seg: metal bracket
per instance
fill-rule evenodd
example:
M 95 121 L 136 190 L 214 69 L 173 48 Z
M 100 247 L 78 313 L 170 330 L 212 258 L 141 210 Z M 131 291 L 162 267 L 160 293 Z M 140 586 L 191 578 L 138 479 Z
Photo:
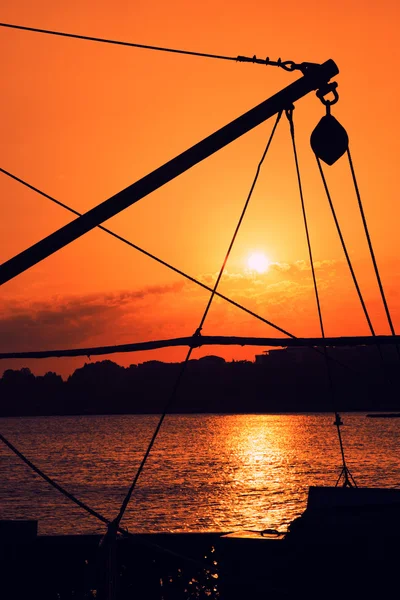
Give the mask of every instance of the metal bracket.
M 323 86 L 319 88 L 319 89 L 316 93 L 316 95 L 321 102 L 325 105 L 327 109 L 327 113 L 331 112 L 330 111 L 330 106 L 337 103 L 339 99 L 339 96 L 337 90 L 338 85 L 337 82 L 330 82 Z M 334 95 L 332 100 L 324 97 L 331 93 Z

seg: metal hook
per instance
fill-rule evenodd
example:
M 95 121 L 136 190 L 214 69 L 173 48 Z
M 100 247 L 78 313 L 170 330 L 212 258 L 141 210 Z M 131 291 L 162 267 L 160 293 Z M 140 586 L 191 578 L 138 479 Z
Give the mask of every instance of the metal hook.
M 316 95 L 319 99 L 327 108 L 327 114 L 330 114 L 330 106 L 337 103 L 339 99 L 339 96 L 337 90 L 338 85 L 337 82 L 332 82 L 322 87 L 316 92 Z M 332 100 L 324 97 L 330 93 L 334 95 Z

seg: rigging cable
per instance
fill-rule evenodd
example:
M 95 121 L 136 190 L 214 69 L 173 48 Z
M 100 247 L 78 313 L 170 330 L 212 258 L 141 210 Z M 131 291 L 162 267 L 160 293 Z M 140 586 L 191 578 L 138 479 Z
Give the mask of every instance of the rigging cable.
M 279 67 L 290 72 L 299 70 L 304 74 L 310 67 L 315 66 L 315 63 L 304 62 L 302 63 L 296 63 L 290 60 L 282 61 L 280 58 L 276 61 L 270 60 L 268 56 L 266 59 L 257 58 L 255 55 L 253 57 L 220 55 L 216 54 L 164 47 L 143 44 L 102 38 L 91 36 L 70 33 L 5 23 L 0 23 L 0 27 L 13 29 L 44 34 L 62 37 L 108 44 L 144 49 L 193 56 L 214 59 L 265 65 Z
M 137 482 L 148 458 L 170 407 L 174 401 L 189 360 L 195 346 L 193 344 L 188 351 L 184 362 L 182 363 L 181 368 L 169 398 L 152 436 L 142 460 L 137 470 L 130 487 L 123 501 L 119 512 L 111 526 L 114 529 L 119 526 Z M 260 172 L 261 167 L 267 154 L 282 114 L 282 110 L 278 114 L 267 144 L 257 168 L 250 190 L 233 236 L 210 297 L 198 327 L 193 337 L 195 339 L 201 335 L 201 330 L 204 323 L 214 297 L 235 240 L 244 217 Z
M 294 108 L 293 106 L 285 111 L 289 124 L 296 170 L 299 191 L 306 236 L 314 289 L 322 339 L 325 340 L 325 333 L 320 302 L 316 277 L 311 245 L 304 199 L 298 158 L 296 145 L 294 124 L 293 117 L 293 112 Z M 342 469 L 338 480 L 336 486 L 343 474 L 345 487 L 357 487 L 356 483 L 346 463 L 344 449 L 340 427 L 342 423 L 339 414 L 334 408 L 334 389 L 329 359 L 326 345 L 324 342 L 323 346 L 327 375 L 333 410 L 335 417 L 334 425 L 336 426 L 341 454 L 342 460 Z
M 109 525 L 111 521 L 85 503 L 81 501 L 46 474 L 38 467 L 33 463 L 6 438 L 0 433 L 0 440 L 19 458 L 32 470 L 50 485 L 71 501 L 76 504 L 85 511 L 103 523 Z M 168 548 L 165 548 L 156 543 L 149 541 L 140 535 L 130 534 L 127 528 L 118 527 L 118 531 L 125 536 L 129 538 L 131 542 L 139 543 L 158 550 L 184 560 L 197 566 L 209 569 L 214 567 L 214 565 L 210 565 L 203 562 L 181 554 Z
M 342 246 L 350 272 L 365 316 L 372 336 L 376 336 L 363 296 L 356 277 L 355 273 L 340 226 L 337 217 L 333 204 L 331 196 L 319 157 L 315 154 L 316 161 L 326 194 L 336 227 Z
M 396 335 L 386 297 L 384 291 L 383 286 L 371 240 L 362 202 L 361 196 L 358 185 L 354 167 L 349 147 L 347 149 L 347 155 L 353 181 L 355 191 L 362 220 L 367 241 L 376 277 L 386 315 L 392 336 Z M 400 359 L 400 350 L 398 345 L 395 346 Z
M 99 224 L 97 227 L 115 238 L 138 251 L 199 286 L 212 293 L 212 288 L 186 273 L 140 247 L 120 235 Z M 71 207 L 46 193 L 6 170 L 0 167 L 0 172 L 42 196 L 46 198 L 77 216 L 82 216 L 82 214 Z M 295 338 L 295 336 L 289 332 L 270 321 L 264 318 L 224 295 L 218 292 L 215 292 L 219 297 L 261 321 L 291 338 Z
M 327 182 L 322 166 L 320 158 L 315 153 L 315 157 L 328 201 L 334 220 L 346 259 L 358 296 L 372 336 L 376 338 L 376 334 L 361 291 L 347 248 L 336 214 Z M 376 347 L 378 351 L 383 370 L 384 378 L 386 374 L 387 381 L 391 384 L 392 383 L 386 371 L 384 358 L 381 347 L 377 341 Z
M 40 468 L 35 465 L 21 452 L 6 438 L 0 433 L 0 440 L 26 464 L 36 473 L 49 484 L 70 500 L 103 523 L 108 524 L 109 520 L 98 512 L 90 507 L 86 504 L 78 499 L 41 470 Z

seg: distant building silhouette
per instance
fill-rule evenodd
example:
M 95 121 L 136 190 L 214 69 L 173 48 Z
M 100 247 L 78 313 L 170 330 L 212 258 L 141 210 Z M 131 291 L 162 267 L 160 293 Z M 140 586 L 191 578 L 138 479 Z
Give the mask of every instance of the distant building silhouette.
M 256 356 L 255 362 L 241 361 L 226 362 L 222 357 L 211 355 L 189 361 L 171 412 L 272 412 L 331 411 L 326 370 L 322 348 L 291 347 L 269 350 Z M 0 380 L 0 416 L 24 415 L 69 414 L 158 413 L 162 412 L 181 368 L 181 363 L 169 363 L 153 360 L 125 368 L 109 360 L 90 362 L 78 369 L 65 381 L 53 371 L 36 378 L 27 367 L 19 370 L 7 369 Z M 393 391 L 398 384 L 398 359 L 394 345 L 382 347 L 383 362 L 376 347 L 329 347 L 328 352 L 336 393 L 336 410 L 395 411 L 400 410 L 400 398 Z

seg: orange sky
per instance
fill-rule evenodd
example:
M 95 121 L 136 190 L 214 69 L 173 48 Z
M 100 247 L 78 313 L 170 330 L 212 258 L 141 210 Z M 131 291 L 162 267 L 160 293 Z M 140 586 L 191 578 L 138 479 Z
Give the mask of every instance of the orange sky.
M 299 75 L 264 67 L 166 54 L 0 29 L 0 51 L 3 58 L 0 95 L 2 112 L 0 146 L 1 166 L 83 213 L 292 82 Z M 339 66 L 339 104 L 332 110 L 348 131 L 370 231 L 396 327 L 400 327 L 398 206 L 396 184 L 399 126 L 397 73 L 400 57 L 397 26 L 399 9 L 396 1 L 368 2 L 237 2 L 85 1 L 20 0 L 1 7 L 2 22 L 227 55 L 244 55 L 317 62 L 333 58 Z M 0 288 L 0 352 L 121 343 L 193 334 L 207 302 L 207 294 L 97 229 Z M 271 120 L 107 223 L 108 227 L 201 280 L 212 281 L 220 266 L 272 126 Z M 282 120 L 223 280 L 220 290 L 296 335 L 319 335 L 287 121 Z M 312 93 L 296 105 L 295 118 L 306 205 L 328 335 L 368 334 L 345 264 L 308 142 L 312 130 L 325 111 Z M 0 233 L 0 259 L 1 263 L 71 220 L 67 212 L 0 174 L 1 204 Z M 378 333 L 388 333 L 373 276 L 346 163 L 343 159 L 328 172 L 336 208 Z M 217 300 L 202 332 L 206 334 L 275 335 L 271 329 Z M 0 368 L 29 366 L 38 374 L 51 368 L 65 375 L 85 360 L 1 363 Z M 182 360 L 186 352 L 183 348 L 118 357 L 123 365 L 153 359 Z M 251 250 L 264 251 L 274 265 L 260 277 L 245 271 L 245 258 Z M 254 358 L 255 348 L 212 348 L 194 352 L 194 357 L 213 352 L 229 358 Z

